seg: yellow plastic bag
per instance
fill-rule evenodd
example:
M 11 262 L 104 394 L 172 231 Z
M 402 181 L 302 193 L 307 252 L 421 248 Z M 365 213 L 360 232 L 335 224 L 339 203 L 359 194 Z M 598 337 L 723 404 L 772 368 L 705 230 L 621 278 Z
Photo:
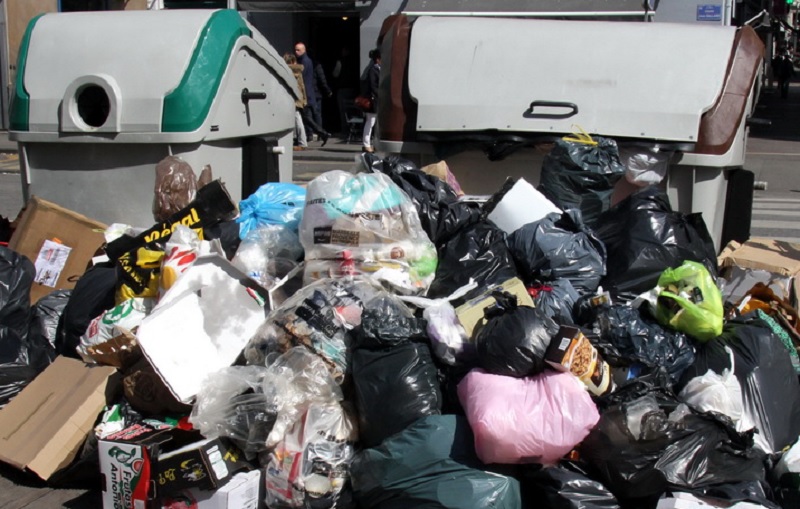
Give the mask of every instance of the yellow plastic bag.
M 682 265 L 674 269 L 667 269 L 660 276 L 658 282 L 659 291 L 655 315 L 657 320 L 663 325 L 671 327 L 686 334 L 699 341 L 706 342 L 722 334 L 724 310 L 721 293 L 708 271 L 701 263 L 686 260 Z

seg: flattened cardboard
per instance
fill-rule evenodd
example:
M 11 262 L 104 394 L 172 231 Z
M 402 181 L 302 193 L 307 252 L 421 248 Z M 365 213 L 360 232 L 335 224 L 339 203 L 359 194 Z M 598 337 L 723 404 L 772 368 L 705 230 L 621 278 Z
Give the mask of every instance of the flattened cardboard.
M 31 471 L 46 481 L 58 470 L 70 464 L 105 406 L 119 389 L 119 378 L 115 368 L 88 365 L 81 361 L 65 357 L 57 357 L 54 362 L 39 375 L 4 408 L 0 412 L 0 459 L 17 468 Z
M 798 305 L 798 298 L 800 294 L 800 245 L 774 239 L 760 238 L 752 238 L 743 244 L 733 241 L 729 242 L 718 257 L 718 264 L 723 275 L 728 268 L 735 266 L 747 269 L 755 269 L 764 270 L 778 275 L 789 276 L 793 278 L 790 302 L 796 309 Z
M 46 246 L 61 245 L 68 249 L 64 250 L 65 262 L 57 265 L 60 270 L 41 265 L 41 270 L 37 269 L 37 281 L 42 281 L 46 284 L 36 282 L 32 284 L 30 296 L 32 304 L 53 291 L 60 289 L 72 289 L 91 261 L 93 256 L 105 241 L 103 232 L 108 226 L 41 198 L 33 196 L 28 202 L 9 243 L 10 248 L 26 256 L 35 264 L 38 258 L 44 261 L 52 251 Z
M 516 277 L 508 280 L 499 285 L 493 285 L 488 288 L 480 295 L 468 301 L 455 309 L 457 317 L 464 329 L 468 337 L 472 338 L 476 327 L 480 324 L 485 323 L 484 314 L 485 309 L 495 304 L 496 300 L 490 295 L 494 291 L 501 291 L 511 293 L 516 297 L 518 305 L 523 306 L 534 307 L 534 303 L 522 281 Z
M 783 275 L 791 276 L 800 273 L 800 245 L 774 239 L 760 238 L 752 238 L 743 244 L 732 241 L 725 247 L 718 257 L 718 264 L 722 269 L 735 265 L 744 268 L 759 269 Z

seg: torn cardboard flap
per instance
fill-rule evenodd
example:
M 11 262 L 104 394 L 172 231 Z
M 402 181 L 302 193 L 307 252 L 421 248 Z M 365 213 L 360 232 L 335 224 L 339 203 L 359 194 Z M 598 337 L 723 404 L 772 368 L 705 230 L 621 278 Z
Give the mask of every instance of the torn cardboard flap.
M 36 276 L 30 292 L 32 305 L 42 297 L 57 289 L 72 289 L 91 262 L 94 255 L 105 242 L 103 234 L 106 225 L 41 198 L 34 196 L 27 203 L 9 244 L 11 249 L 26 256 L 36 265 Z
M 190 403 L 199 390 L 205 377 L 234 363 L 246 344 L 265 319 L 269 309 L 270 293 L 236 268 L 223 257 L 212 255 L 200 258 L 181 275 L 139 327 L 137 337 L 142 350 L 168 388 L 180 402 Z
M 792 306 L 797 307 L 800 293 L 800 244 L 796 244 L 774 239 L 762 238 L 752 238 L 743 244 L 735 241 L 729 242 L 720 254 L 717 261 L 721 274 L 725 275 L 732 267 L 737 266 L 744 269 L 763 270 L 781 276 L 787 276 L 792 278 L 790 295 L 786 296 Z
M 86 438 L 91 431 L 97 418 L 111 397 L 119 390 L 119 377 L 115 368 L 88 365 L 79 360 L 58 356 L 55 361 L 38 376 L 0 412 L 0 459 L 20 469 L 30 470 L 46 481 L 57 471 L 71 463 Z
M 774 239 L 760 238 L 752 238 L 743 244 L 733 241 L 729 242 L 718 257 L 718 264 L 720 268 L 727 268 L 735 265 L 744 268 L 765 270 L 777 274 L 789 276 L 794 275 L 800 272 L 800 245 Z

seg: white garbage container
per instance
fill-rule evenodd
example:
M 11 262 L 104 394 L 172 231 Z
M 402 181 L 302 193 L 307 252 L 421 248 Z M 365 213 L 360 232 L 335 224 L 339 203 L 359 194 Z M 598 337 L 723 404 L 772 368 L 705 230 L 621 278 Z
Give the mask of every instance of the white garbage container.
M 615 139 L 621 147 L 674 152 L 664 184 L 674 208 L 685 213 L 700 212 L 720 250 L 736 230 L 749 229 L 747 187 L 752 201 L 752 179 L 742 178 L 748 120 L 755 102 L 764 46 L 753 29 L 685 24 L 463 16 L 396 16 L 384 24 L 378 117 L 379 149 L 415 159 L 421 165 L 445 159 L 467 193 L 484 194 L 497 190 L 508 176 L 521 177 L 537 185 L 546 143 L 581 129 L 592 134 Z
M 46 14 L 31 20 L 21 44 L 10 118 L 10 139 L 19 142 L 24 198 L 34 194 L 106 223 L 118 222 L 140 226 L 151 226 L 155 165 L 168 154 L 182 157 L 198 172 L 210 163 L 214 178 L 222 179 L 233 199 L 238 202 L 267 181 L 290 181 L 295 102 L 298 92 L 295 79 L 278 52 L 234 10 L 164 10 L 160 11 L 117 11 Z

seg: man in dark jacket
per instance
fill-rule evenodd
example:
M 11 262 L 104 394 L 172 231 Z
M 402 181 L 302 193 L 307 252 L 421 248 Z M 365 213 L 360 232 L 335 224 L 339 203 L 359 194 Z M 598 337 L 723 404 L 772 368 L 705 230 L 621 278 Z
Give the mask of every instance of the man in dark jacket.
M 317 124 L 321 126 L 321 100 L 316 83 L 314 63 L 308 55 L 306 51 L 305 43 L 299 42 L 295 46 L 295 53 L 298 64 L 303 65 L 303 70 L 302 74 L 306 92 L 309 112 L 311 116 Z M 330 134 L 326 132 L 319 134 L 324 146 L 327 141 Z M 309 139 L 313 131 L 311 127 L 306 122 L 306 132 Z M 307 114 L 304 119 L 309 115 Z

